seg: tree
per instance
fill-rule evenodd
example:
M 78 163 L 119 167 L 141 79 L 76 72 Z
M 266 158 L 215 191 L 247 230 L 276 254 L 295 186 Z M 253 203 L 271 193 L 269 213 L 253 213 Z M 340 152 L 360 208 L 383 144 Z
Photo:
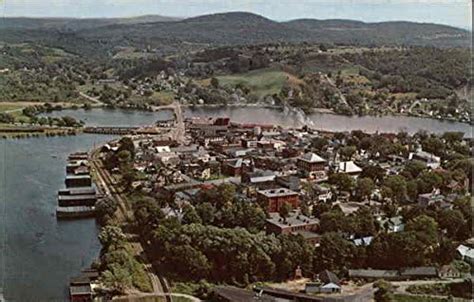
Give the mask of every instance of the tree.
M 117 264 L 113 264 L 101 274 L 100 281 L 107 287 L 120 294 L 125 293 L 126 289 L 132 287 L 132 279 L 130 273 L 123 267 Z
M 216 209 L 215 208 L 212 204 L 208 202 L 203 203 L 196 206 L 196 210 L 201 219 L 204 225 L 205 224 L 211 224 L 214 222 L 215 218 Z
M 113 217 L 118 207 L 117 201 L 115 199 L 111 198 L 104 198 L 100 199 L 95 203 L 96 215 L 100 223 L 104 223 L 106 222 Z
M 282 217 L 286 222 L 286 219 L 289 215 L 292 210 L 292 208 L 291 204 L 285 202 L 280 206 L 279 213 L 280 217 Z
M 213 79 L 212 77 L 210 83 L 213 88 L 218 88 L 219 86 L 219 80 L 217 78 L 213 77 Z
M 353 267 L 352 263 L 356 257 L 356 246 L 351 242 L 345 239 L 338 233 L 326 233 L 321 236 L 320 244 L 318 248 L 316 248 L 313 260 L 315 269 L 319 270 L 323 270 L 323 269 L 340 271 L 348 267 Z
M 374 217 L 371 212 L 369 207 L 363 206 L 358 209 L 355 213 L 354 218 L 355 232 L 359 235 L 363 236 L 372 235 L 376 233 L 375 223 L 376 224 Z
M 368 165 L 362 169 L 362 171 L 360 175 L 361 178 L 369 178 L 371 179 L 375 182 L 382 182 L 385 175 L 385 170 L 379 166 L 377 165 Z
M 343 160 L 347 160 L 345 161 L 351 160 L 352 156 L 357 152 L 357 148 L 354 146 L 344 146 L 346 147 L 342 147 L 339 152 Z
M 132 184 L 136 179 L 136 173 L 134 169 L 127 165 L 125 166 L 123 166 L 121 170 L 121 174 L 122 178 L 121 177 L 122 184 L 124 187 L 124 191 L 126 192 L 130 192 L 132 188 Z
M 345 216 L 343 212 L 339 209 L 334 209 L 332 210 L 321 214 L 320 219 L 320 230 L 322 233 L 331 232 L 343 232 L 352 233 L 354 226 L 352 218 L 348 216 Z
M 200 217 L 194 207 L 190 205 L 186 205 L 183 209 L 183 214 L 182 223 L 185 224 L 198 223 L 202 223 L 202 221 Z
M 311 143 L 311 147 L 315 149 L 320 152 L 324 150 L 329 143 L 327 139 L 323 137 L 316 137 L 312 139 Z
M 122 150 L 117 153 L 117 158 L 120 164 L 125 165 L 130 163 L 131 161 L 132 160 L 130 151 L 126 150 Z
M 99 239 L 103 247 L 107 250 L 115 249 L 122 246 L 125 241 L 126 237 L 125 235 L 119 227 L 108 225 L 110 226 L 105 226 L 101 231 L 99 235 Z
M 443 181 L 442 177 L 438 174 L 436 172 L 430 171 L 425 171 L 420 174 L 418 178 L 417 177 L 418 190 L 420 194 L 427 193 L 431 192 L 433 189 L 438 188 L 440 187 Z
M 393 294 L 392 296 L 393 289 L 392 285 L 388 282 L 383 280 L 378 280 L 380 281 L 375 282 L 373 286 L 376 290 L 374 297 L 375 302 L 389 302 L 393 301 Z
M 125 150 L 129 151 L 132 159 L 134 158 L 135 154 L 135 147 L 133 141 L 130 137 L 124 137 L 120 139 L 119 144 L 118 152 Z
M 405 229 L 406 232 L 414 232 L 419 240 L 425 244 L 429 246 L 435 246 L 438 242 L 438 234 L 437 236 L 438 225 L 436 221 L 431 217 L 425 215 L 421 215 L 407 222 Z
M 406 200 L 407 190 L 407 186 L 405 178 L 399 175 L 394 175 L 386 178 L 383 185 L 391 189 L 392 193 L 392 195 L 397 201 L 402 202 Z
M 329 180 L 328 178 L 329 183 L 337 186 L 339 190 L 351 192 L 354 186 L 354 180 L 350 175 L 343 173 L 334 173 L 330 175 L 329 176 Z
M 140 233 L 146 235 L 150 231 L 156 227 L 164 217 L 164 214 L 155 199 L 148 197 L 142 197 L 135 201 L 133 205 L 133 209 L 134 215 L 135 220 Z
M 464 219 L 462 212 L 458 210 L 454 210 L 447 209 L 440 211 L 438 214 L 438 219 L 439 227 L 442 229 L 446 229 L 447 233 L 447 235 L 451 238 L 456 238 L 457 233 L 459 230 L 466 222 Z
M 356 191 L 356 196 L 361 200 L 365 200 L 363 199 L 369 198 L 375 186 L 373 181 L 369 178 L 360 178 L 357 180 Z
M 421 161 L 415 160 L 411 160 L 406 163 L 404 170 L 410 174 L 412 178 L 417 178 L 427 167 L 425 163 Z

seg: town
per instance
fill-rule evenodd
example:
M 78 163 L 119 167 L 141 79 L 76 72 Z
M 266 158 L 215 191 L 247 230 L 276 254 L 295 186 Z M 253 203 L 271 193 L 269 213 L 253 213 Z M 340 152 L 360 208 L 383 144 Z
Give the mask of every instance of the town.
M 220 301 L 251 301 L 256 295 L 272 301 L 282 297 L 296 301 L 347 301 L 366 301 L 374 295 L 453 295 L 469 299 L 470 274 L 474 253 L 471 231 L 472 216 L 470 190 L 472 183 L 470 152 L 473 141 L 453 132 L 438 136 L 420 132 L 414 135 L 383 133 L 368 134 L 358 131 L 339 133 L 316 131 L 306 126 L 296 129 L 272 125 L 235 123 L 225 117 L 181 119 L 174 121 L 157 122 L 154 128 L 159 134 L 148 135 L 144 129 L 108 143 L 93 152 L 89 163 L 102 198 L 95 205 L 97 219 L 102 224 L 101 239 L 103 250 L 97 267 L 101 277 L 91 283 L 109 295 L 125 295 L 133 288 L 146 292 L 155 292 L 155 286 L 147 280 L 147 275 L 158 276 L 162 295 L 183 291 L 187 294 Z M 141 260 L 131 265 L 111 257 L 119 249 L 126 253 L 142 251 Z M 142 263 L 151 263 L 152 267 L 137 269 Z M 128 271 L 129 276 L 120 276 L 120 270 Z M 88 290 L 85 296 L 90 297 L 94 291 Z

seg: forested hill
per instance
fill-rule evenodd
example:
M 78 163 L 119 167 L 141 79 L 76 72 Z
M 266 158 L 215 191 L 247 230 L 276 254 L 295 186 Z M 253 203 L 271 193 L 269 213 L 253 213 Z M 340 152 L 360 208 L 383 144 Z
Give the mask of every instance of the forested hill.
M 277 22 L 255 14 L 239 12 L 208 15 L 181 20 L 169 19 L 165 17 L 148 16 L 140 18 L 118 19 L 46 19 L 6 18 L 0 21 L 0 39 L 9 42 L 38 41 L 57 44 L 58 39 L 64 39 L 64 33 L 74 35 L 66 40 L 75 38 L 93 43 L 98 41 L 107 46 L 140 46 L 144 43 L 151 47 L 161 47 L 177 43 L 185 43 L 221 45 L 252 44 L 274 42 L 307 42 L 373 45 L 414 45 L 444 47 L 470 47 L 470 31 L 442 25 L 407 22 L 391 22 L 369 23 L 347 20 L 323 20 L 305 19 L 286 22 Z

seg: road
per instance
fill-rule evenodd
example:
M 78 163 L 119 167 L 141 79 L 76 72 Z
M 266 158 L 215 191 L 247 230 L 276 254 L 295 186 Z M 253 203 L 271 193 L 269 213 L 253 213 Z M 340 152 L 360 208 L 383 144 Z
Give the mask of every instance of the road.
M 174 101 L 173 103 L 169 105 L 157 106 L 153 106 L 151 107 L 153 111 L 166 110 L 172 110 L 174 111 L 175 119 L 175 124 L 173 128 L 169 133 L 171 139 L 174 140 L 180 144 L 184 144 L 185 131 L 185 127 L 183 114 L 182 110 L 181 105 L 178 101 Z
M 93 97 L 86 94 L 82 92 L 79 92 L 79 95 L 93 102 L 98 106 L 102 106 L 105 104 L 96 97 Z

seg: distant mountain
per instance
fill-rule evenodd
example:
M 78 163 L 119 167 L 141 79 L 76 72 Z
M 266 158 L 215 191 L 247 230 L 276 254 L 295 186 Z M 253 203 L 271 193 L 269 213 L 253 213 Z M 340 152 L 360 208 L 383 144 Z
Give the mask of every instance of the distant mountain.
M 373 23 L 367 23 L 359 21 L 347 20 L 328 20 L 300 19 L 287 22 L 285 24 L 292 28 L 306 31 L 310 34 L 312 38 L 325 40 L 335 43 L 387 44 L 396 44 L 419 45 L 445 47 L 470 47 L 470 37 L 472 33 L 466 30 L 444 25 L 428 23 L 420 23 L 401 21 L 396 21 Z
M 470 47 L 470 31 L 443 25 L 407 22 L 391 22 L 371 23 L 349 20 L 325 20 L 303 19 L 286 22 L 277 22 L 255 14 L 243 12 L 233 12 L 200 16 L 181 20 L 159 16 L 145 16 L 134 18 L 100 19 L 63 19 L 6 18 L 0 21 L 0 39 L 9 42 L 25 39 L 29 41 L 55 42 L 61 39 L 69 41 L 77 39 L 84 43 L 100 43 L 103 47 L 128 46 L 141 46 L 161 47 L 173 44 L 186 43 L 213 45 L 227 45 L 278 42 L 304 42 L 354 44 L 365 45 L 417 45 L 443 47 Z
M 91 38 L 105 40 L 111 37 L 122 37 L 128 40 L 132 39 L 136 41 L 142 39 L 147 40 L 164 39 L 203 44 L 215 44 L 222 45 L 245 44 L 261 43 L 282 41 L 283 42 L 295 42 L 305 40 L 305 32 L 278 22 L 273 21 L 258 15 L 249 13 L 234 12 L 232 13 L 226 13 L 201 16 L 182 20 L 174 22 L 159 22 L 142 24 L 126 25 L 112 25 L 103 27 L 99 30 L 91 29 L 85 30 L 78 33 L 79 35 Z
M 143 15 L 143 16 L 120 18 L 40 18 L 18 17 L 13 17 L 0 19 L 0 29 L 10 28 L 13 29 L 50 30 L 67 30 L 76 31 L 91 28 L 95 28 L 115 24 L 136 24 L 154 22 L 168 22 L 182 20 L 179 18 L 162 16 L 160 15 Z

